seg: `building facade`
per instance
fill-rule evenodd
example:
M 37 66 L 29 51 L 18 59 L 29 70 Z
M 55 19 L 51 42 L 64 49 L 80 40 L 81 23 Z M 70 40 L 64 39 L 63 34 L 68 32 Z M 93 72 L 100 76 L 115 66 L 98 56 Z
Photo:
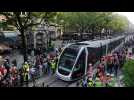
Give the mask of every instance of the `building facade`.
M 57 26 L 52 24 L 50 25 L 42 24 L 40 25 L 39 25 L 35 28 L 34 33 L 34 48 L 47 48 L 47 43 L 50 39 L 53 40 L 57 39 L 58 37 L 62 35 L 63 31 L 62 33 L 62 28 L 59 26 Z

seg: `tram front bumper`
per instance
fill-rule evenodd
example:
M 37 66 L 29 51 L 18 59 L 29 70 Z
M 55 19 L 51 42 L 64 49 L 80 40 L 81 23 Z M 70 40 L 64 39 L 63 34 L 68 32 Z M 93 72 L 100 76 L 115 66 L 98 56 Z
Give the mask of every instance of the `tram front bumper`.
M 57 69 L 56 74 L 57 78 L 58 78 L 65 81 L 71 81 L 70 75 L 66 76 L 59 73 Z

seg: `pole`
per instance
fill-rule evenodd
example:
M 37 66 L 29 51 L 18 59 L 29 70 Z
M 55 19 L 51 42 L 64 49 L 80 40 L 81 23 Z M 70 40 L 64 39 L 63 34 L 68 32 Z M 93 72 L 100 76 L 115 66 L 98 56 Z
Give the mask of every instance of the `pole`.
M 106 55 L 108 55 L 108 46 L 109 42 L 106 46 Z
M 103 54 L 102 45 L 102 43 L 100 43 L 101 49 L 100 56 L 100 60 L 101 62 L 101 58 Z

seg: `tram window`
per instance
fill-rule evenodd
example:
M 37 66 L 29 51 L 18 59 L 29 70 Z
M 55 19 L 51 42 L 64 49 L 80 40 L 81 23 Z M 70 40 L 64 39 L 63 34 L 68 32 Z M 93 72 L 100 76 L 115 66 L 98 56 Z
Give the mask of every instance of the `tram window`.
M 72 78 L 78 78 L 84 75 L 85 71 L 85 66 L 86 54 L 85 50 L 83 50 L 79 57 L 75 66 L 73 72 Z
M 106 54 L 106 45 L 103 45 L 101 48 L 101 56 Z
M 95 49 L 96 53 L 95 51 L 96 55 L 96 61 L 98 61 L 101 57 L 103 53 L 103 52 L 101 47 L 99 47 Z
M 108 52 L 110 52 L 114 49 L 121 44 L 122 40 L 120 39 L 121 40 L 117 40 L 110 43 L 108 48 Z
M 94 64 L 98 61 L 101 56 L 101 52 L 100 48 L 91 48 L 87 47 L 88 53 L 88 62 L 86 63 L 90 63 Z
M 88 52 L 88 59 L 87 63 L 92 63 L 92 65 L 94 61 L 92 60 L 94 60 L 93 56 L 94 58 L 93 54 L 94 56 L 93 51 L 94 53 L 94 48 L 88 48 L 90 47 L 87 48 Z
M 59 63 L 59 67 L 60 65 L 59 69 L 61 70 L 61 68 L 64 73 L 69 72 L 71 72 L 76 59 L 78 52 L 78 50 L 76 49 L 70 48 L 66 48 L 63 52 L 60 58 Z

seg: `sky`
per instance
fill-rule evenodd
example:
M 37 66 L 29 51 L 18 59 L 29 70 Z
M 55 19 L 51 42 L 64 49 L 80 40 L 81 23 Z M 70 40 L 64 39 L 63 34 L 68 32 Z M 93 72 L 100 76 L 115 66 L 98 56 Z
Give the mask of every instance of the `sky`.
M 119 12 L 117 13 L 125 16 L 126 16 L 130 22 L 132 22 L 134 25 L 134 12 Z

